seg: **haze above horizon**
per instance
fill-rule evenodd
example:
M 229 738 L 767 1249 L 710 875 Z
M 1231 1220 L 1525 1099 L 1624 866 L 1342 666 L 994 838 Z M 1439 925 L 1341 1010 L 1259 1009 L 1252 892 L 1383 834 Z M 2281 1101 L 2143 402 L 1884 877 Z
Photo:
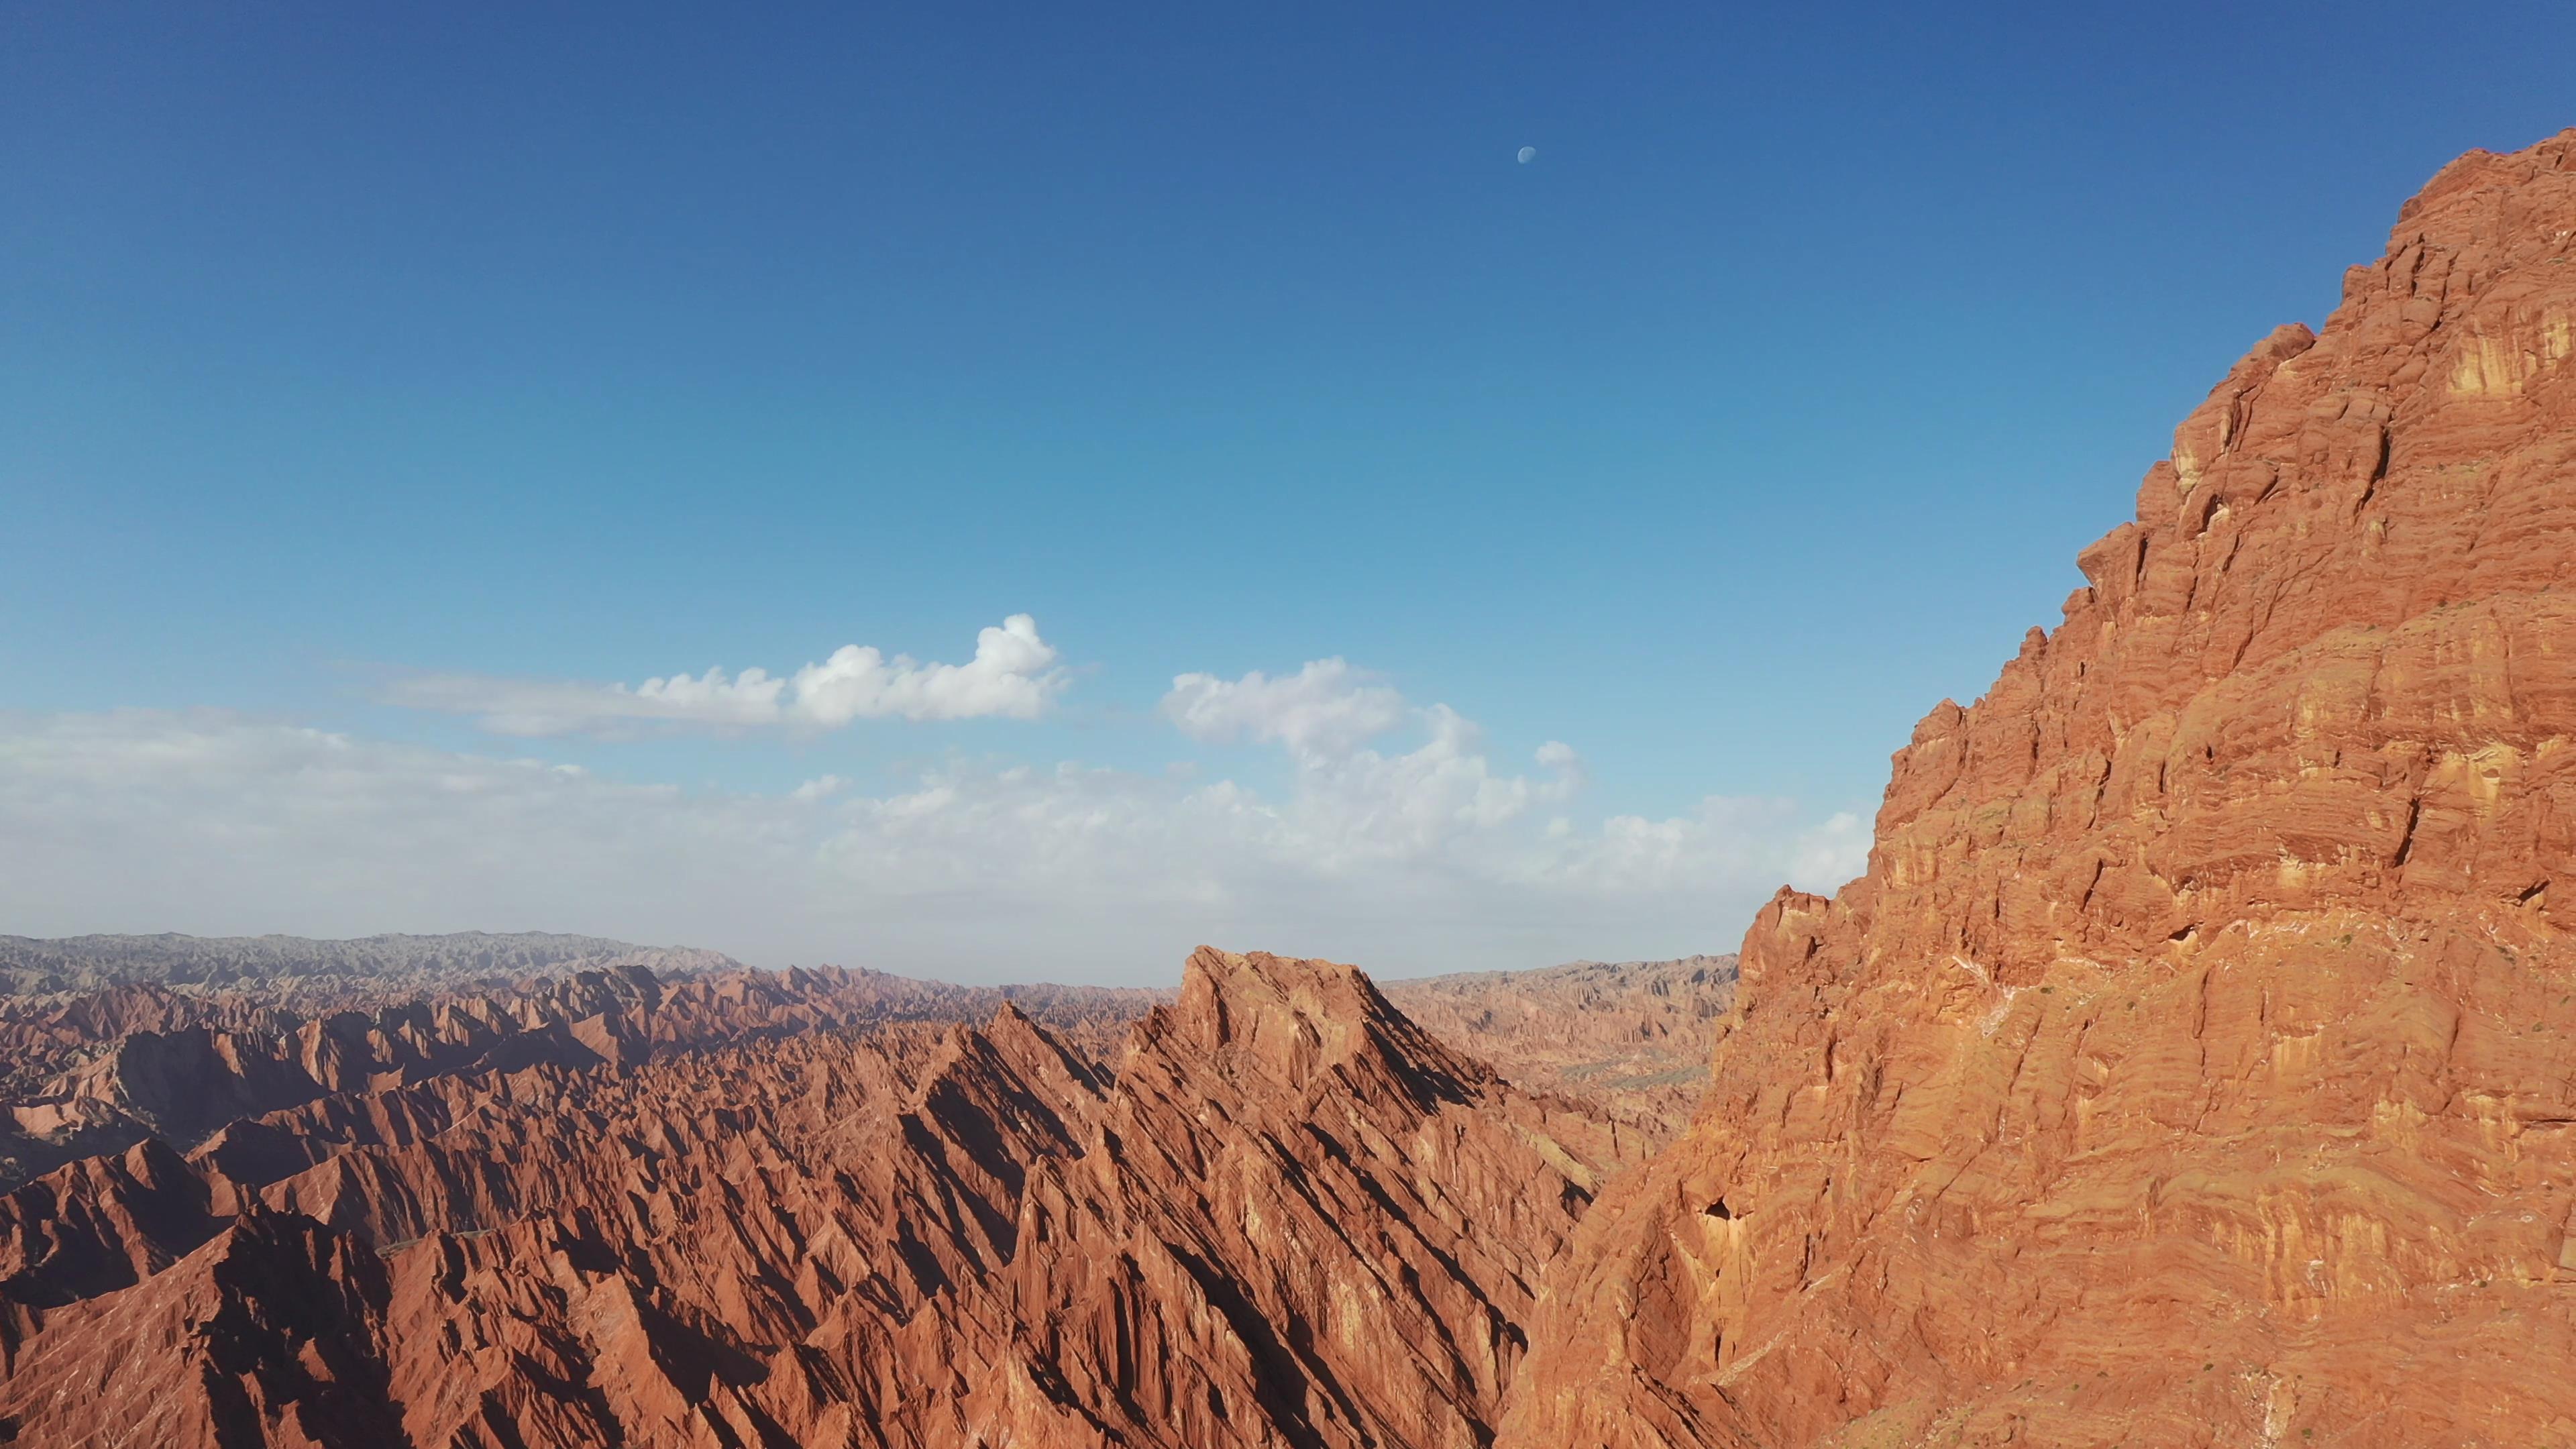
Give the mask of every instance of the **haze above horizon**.
M 1102 15 L 620 7 L 614 21 L 475 4 L 415 13 L 295 4 L 120 9 L 34 2 L 0 15 L 0 518 L 14 547 L 0 578 L 0 933 L 312 934 L 544 929 L 960 979 L 1162 980 L 1198 941 L 1355 961 L 1381 974 L 1725 953 L 1775 885 L 1830 888 L 1858 870 L 1889 754 L 1935 701 L 1979 695 L 2029 625 L 2055 625 L 2079 548 L 2121 520 L 2176 421 L 2271 327 L 2330 309 L 2317 280 L 2379 255 L 2397 198 L 2466 148 L 2512 149 L 2575 122 L 2576 27 L 2563 7 L 2495 6 L 2472 28 L 2381 5 L 1941 14 L 1847 5 L 1781 17 L 1537 8 Z

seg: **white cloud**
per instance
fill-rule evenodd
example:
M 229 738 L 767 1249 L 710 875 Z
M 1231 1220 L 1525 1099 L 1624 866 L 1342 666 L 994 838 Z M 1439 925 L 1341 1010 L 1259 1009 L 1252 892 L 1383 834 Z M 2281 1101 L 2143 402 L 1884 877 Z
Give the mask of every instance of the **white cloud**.
M 1825 894 L 1865 872 L 1873 836 L 1871 825 L 1856 813 L 1843 810 L 1796 836 L 1790 858 L 1789 881 L 1803 888 Z
M 1307 663 L 1297 674 L 1273 679 L 1256 670 L 1232 682 L 1202 672 L 1178 675 L 1161 705 L 1162 712 L 1187 735 L 1204 742 L 1226 742 L 1241 739 L 1282 743 L 1298 755 L 1339 755 L 1402 724 L 1411 713 L 1399 693 L 1337 657 Z
M 803 782 L 790 791 L 791 799 L 807 802 L 818 801 L 840 793 L 852 784 L 850 780 L 834 774 L 826 774 Z
M 1281 828 L 1305 844 L 1307 865 L 1324 872 L 1436 852 L 1455 839 L 1517 822 L 1535 803 L 1561 804 L 1580 790 L 1586 777 L 1579 755 L 1562 741 L 1548 741 L 1534 755 L 1551 777 L 1540 781 L 1498 772 L 1486 753 L 1479 728 L 1443 703 L 1414 708 L 1398 691 L 1337 657 L 1306 663 L 1296 674 L 1273 679 L 1256 670 L 1232 681 L 1202 673 L 1180 674 L 1161 703 L 1161 712 L 1192 738 L 1216 743 L 1245 739 L 1281 744 L 1296 770 L 1293 796 L 1278 814 Z M 1365 746 L 1410 720 L 1426 737 L 1416 749 L 1393 756 Z
M 776 795 L 705 792 L 617 780 L 570 767 L 353 737 L 223 713 L 0 716 L 0 923 L 33 935 L 105 930 L 359 934 L 385 930 L 562 929 L 724 949 L 762 963 L 831 960 L 968 979 L 1166 980 L 1199 941 L 1335 956 L 1390 973 L 1733 950 L 1754 909 L 1783 880 L 1826 889 L 1857 869 L 1868 831 L 1849 814 L 1811 825 L 1786 801 L 1711 798 L 1672 818 L 1617 816 L 1587 824 L 1572 812 L 1583 765 L 1572 749 L 1551 741 L 1522 773 L 1496 763 L 1473 724 L 1442 706 L 1393 706 L 1418 733 L 1407 748 L 1354 743 L 1348 729 L 1237 727 L 1237 736 L 1272 739 L 1293 762 L 1286 785 L 1268 793 L 1207 771 L 1134 772 L 955 761 L 872 790 L 828 774 Z
M 1031 615 L 1018 614 L 980 631 L 973 659 L 964 664 L 922 663 L 899 653 L 890 659 L 874 646 L 848 645 L 783 677 L 753 667 L 731 677 L 721 668 L 647 679 L 639 685 L 512 679 L 478 675 L 421 675 L 396 680 L 384 693 L 390 703 L 472 716 L 494 733 L 524 737 L 616 732 L 653 724 L 724 729 L 775 726 L 817 731 L 840 728 L 860 719 L 952 720 L 979 717 L 1034 718 L 1044 713 L 1066 683 L 1056 650 L 1043 640 Z
M 981 629 L 973 659 L 965 665 L 920 664 L 900 654 L 890 662 L 874 647 L 842 646 L 820 665 L 807 664 L 794 676 L 792 717 L 826 727 L 839 727 L 855 719 L 895 716 L 918 721 L 994 716 L 1025 719 L 1040 715 L 1061 686 L 1062 674 L 1054 668 L 1058 652 L 1043 641 L 1030 614 L 1015 614 L 1000 626 Z

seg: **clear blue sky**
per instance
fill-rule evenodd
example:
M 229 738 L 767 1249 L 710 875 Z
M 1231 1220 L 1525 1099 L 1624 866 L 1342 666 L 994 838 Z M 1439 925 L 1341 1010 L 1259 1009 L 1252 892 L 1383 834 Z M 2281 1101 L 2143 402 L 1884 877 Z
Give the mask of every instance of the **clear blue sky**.
M 1733 947 L 1747 911 L 1837 811 L 1867 818 L 1890 752 L 1943 695 L 1974 697 L 2031 623 L 2054 624 L 2077 549 L 2123 517 L 2173 424 L 2247 346 L 2280 321 L 2319 321 L 2399 203 L 2459 151 L 2517 148 L 2576 121 L 2576 17 L 2565 5 L 766 7 L 0 3 L 0 832 L 11 852 L 65 863 L 0 895 L 0 931 L 555 928 L 683 938 L 758 958 L 875 960 L 905 970 L 1149 978 L 1177 961 L 1194 930 L 1369 956 L 1386 970 Z M 775 675 L 850 643 L 959 662 L 979 630 L 1029 614 L 1053 654 L 1041 704 L 1002 717 L 710 726 L 703 718 L 498 730 L 465 704 L 494 682 L 638 683 L 716 665 Z M 550 829 L 596 806 L 600 853 L 637 829 L 621 810 L 697 811 L 694 839 L 749 832 L 776 860 L 761 875 L 838 863 L 754 908 L 682 899 L 695 868 L 547 875 L 587 840 L 388 835 L 441 757 L 467 772 L 509 759 L 581 767 L 600 799 L 530 806 Z M 1256 711 L 1193 731 L 1164 702 L 1177 674 L 1276 677 L 1337 657 L 1402 696 L 1403 722 L 1301 745 Z M 1482 763 L 1532 793 L 1371 857 L 1415 805 L 1371 774 L 1438 740 L 1442 703 L 1480 727 Z M 1549 856 L 1544 841 L 1696 820 L 1703 855 Z M 928 776 L 999 793 L 937 842 L 888 826 Z M 1261 802 L 1250 826 L 1175 827 L 1220 780 Z M 319 778 L 279 731 L 322 729 L 346 741 L 350 779 Z M 774 812 L 801 781 L 822 808 L 866 811 L 866 830 Z M 1097 813 L 1041 852 L 1071 790 Z M 1532 760 L 1547 741 L 1578 752 L 1584 783 Z

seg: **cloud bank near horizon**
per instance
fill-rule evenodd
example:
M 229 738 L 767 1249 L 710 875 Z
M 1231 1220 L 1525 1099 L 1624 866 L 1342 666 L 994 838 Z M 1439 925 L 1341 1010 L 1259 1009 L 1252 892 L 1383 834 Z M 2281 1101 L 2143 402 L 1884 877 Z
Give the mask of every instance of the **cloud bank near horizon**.
M 1851 812 L 1814 820 L 1788 800 L 1710 796 L 1671 816 L 1576 817 L 1587 774 L 1575 749 L 1550 740 L 1522 766 L 1495 757 L 1477 725 L 1444 704 L 1415 705 L 1384 679 L 1333 657 L 1284 675 L 1177 675 L 1158 712 L 1186 740 L 1272 750 L 1285 769 L 1267 790 L 1189 767 L 1152 774 L 1063 761 L 1049 766 L 952 758 L 873 787 L 829 773 L 776 793 L 709 791 L 611 778 L 566 764 L 371 739 L 216 711 L 0 715 L 0 849 L 24 864 L 0 878 L 0 919 L 21 934 L 174 929 L 206 934 L 362 935 L 385 930 L 561 929 L 723 950 L 759 964 L 831 961 L 967 980 L 1160 981 L 1200 941 L 1342 958 L 1390 974 L 1732 950 L 1756 907 L 1781 883 L 1830 890 L 1864 866 L 1870 828 Z M 688 701 L 690 722 L 776 723 L 808 704 L 822 719 L 1015 700 L 1056 666 L 1026 616 L 1014 616 L 978 681 L 929 684 L 931 666 L 876 660 L 877 683 L 846 699 L 762 675 L 751 700 Z M 492 713 L 558 734 L 632 716 L 562 710 L 518 716 L 505 700 Z

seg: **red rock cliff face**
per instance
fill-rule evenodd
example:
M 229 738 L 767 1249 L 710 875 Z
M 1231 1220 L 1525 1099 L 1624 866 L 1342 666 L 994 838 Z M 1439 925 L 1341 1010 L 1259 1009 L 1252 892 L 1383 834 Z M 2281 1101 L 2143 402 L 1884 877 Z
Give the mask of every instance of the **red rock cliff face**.
M 1554 1278 L 1503 1442 L 1518 1449 L 1721 1444 L 2526 1444 L 2576 1441 L 2576 878 L 2576 131 L 2517 154 L 2462 157 L 2405 207 L 2381 261 L 2353 269 L 2322 333 L 2286 326 L 2258 345 L 2186 421 L 2139 491 L 2137 517 L 2087 550 L 2060 628 L 2031 634 L 1983 701 L 1935 709 L 1896 758 L 1868 874 L 1831 901 L 1784 892 L 1745 939 L 1739 1000 L 1699 1120 L 1678 1146 L 1604 1198 Z

